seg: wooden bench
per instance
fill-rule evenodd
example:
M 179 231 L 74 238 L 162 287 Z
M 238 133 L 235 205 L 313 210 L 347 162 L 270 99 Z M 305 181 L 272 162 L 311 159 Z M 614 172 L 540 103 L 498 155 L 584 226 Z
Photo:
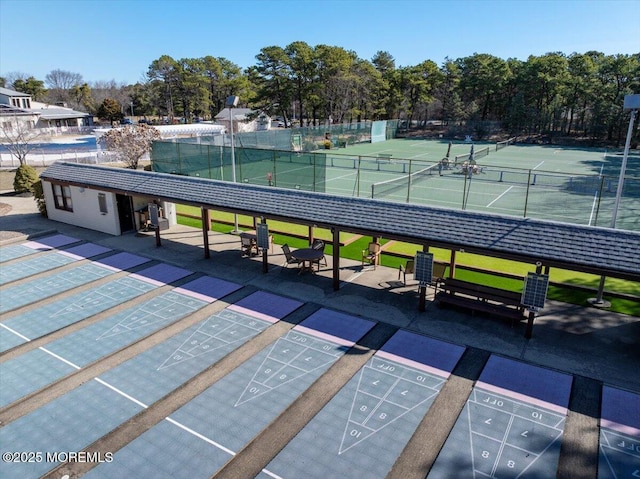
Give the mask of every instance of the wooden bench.
M 496 288 L 452 278 L 446 278 L 441 283 L 440 287 L 441 291 L 437 294 L 436 299 L 439 306 L 446 304 L 484 313 L 509 319 L 513 322 L 524 319 L 525 308 L 521 304 L 521 293 Z

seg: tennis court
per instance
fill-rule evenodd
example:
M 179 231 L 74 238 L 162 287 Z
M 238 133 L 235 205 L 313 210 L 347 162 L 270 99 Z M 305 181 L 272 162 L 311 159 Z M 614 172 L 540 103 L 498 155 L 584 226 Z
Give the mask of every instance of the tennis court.
M 235 174 L 238 182 L 385 200 L 560 221 L 595 226 L 611 227 L 622 159 L 622 150 L 593 149 L 519 144 L 513 141 L 497 143 L 412 139 L 393 139 L 374 143 L 360 143 L 341 148 L 303 152 L 246 148 L 236 148 Z M 233 178 L 233 166 L 225 146 L 180 144 L 180 159 L 154 160 L 154 170 L 229 181 Z M 629 155 L 626 175 L 617 215 L 616 228 L 637 230 L 640 214 L 640 154 L 634 152 Z

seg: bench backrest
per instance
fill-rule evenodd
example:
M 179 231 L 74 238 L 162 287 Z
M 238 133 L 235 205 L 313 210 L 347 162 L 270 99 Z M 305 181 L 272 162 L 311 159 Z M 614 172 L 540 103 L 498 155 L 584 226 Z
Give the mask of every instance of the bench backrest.
M 469 282 L 453 278 L 445 278 L 443 289 L 448 290 L 457 291 L 462 293 L 473 294 L 490 299 L 506 302 L 510 304 L 520 304 L 521 298 L 521 293 Z

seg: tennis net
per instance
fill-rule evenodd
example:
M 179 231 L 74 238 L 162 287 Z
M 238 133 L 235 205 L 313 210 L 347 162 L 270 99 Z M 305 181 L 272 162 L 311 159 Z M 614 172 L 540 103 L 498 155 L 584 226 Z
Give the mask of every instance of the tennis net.
M 489 147 L 485 147 L 478 150 L 474 152 L 473 157 L 474 160 L 484 157 L 489 155 Z M 454 166 L 465 161 L 469 161 L 472 154 L 468 153 L 466 154 L 456 155 L 454 158 Z
M 441 165 L 432 165 L 416 172 L 396 178 L 380 182 L 374 183 L 371 186 L 371 198 L 378 198 L 386 196 L 403 189 L 407 191 L 407 197 L 408 197 L 411 189 L 411 185 L 422 179 L 425 179 L 431 176 L 440 174 L 441 169 Z
M 496 144 L 496 148 L 495 146 L 496 151 L 511 145 L 515 143 L 516 137 L 513 137 L 509 139 L 504 141 L 498 142 Z

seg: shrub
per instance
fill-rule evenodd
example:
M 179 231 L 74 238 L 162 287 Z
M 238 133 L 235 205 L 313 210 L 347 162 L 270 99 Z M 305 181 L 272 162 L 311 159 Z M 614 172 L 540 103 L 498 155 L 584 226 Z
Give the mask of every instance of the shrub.
M 43 217 L 47 217 L 47 211 L 42 182 L 40 179 L 33 184 L 33 192 L 34 198 L 37 204 L 38 209 L 40 213 Z
M 22 164 L 24 165 L 20 165 L 16 171 L 13 185 L 15 193 L 29 193 L 33 192 L 33 186 L 38 180 L 38 175 L 36 170 L 31 166 L 27 164 Z

